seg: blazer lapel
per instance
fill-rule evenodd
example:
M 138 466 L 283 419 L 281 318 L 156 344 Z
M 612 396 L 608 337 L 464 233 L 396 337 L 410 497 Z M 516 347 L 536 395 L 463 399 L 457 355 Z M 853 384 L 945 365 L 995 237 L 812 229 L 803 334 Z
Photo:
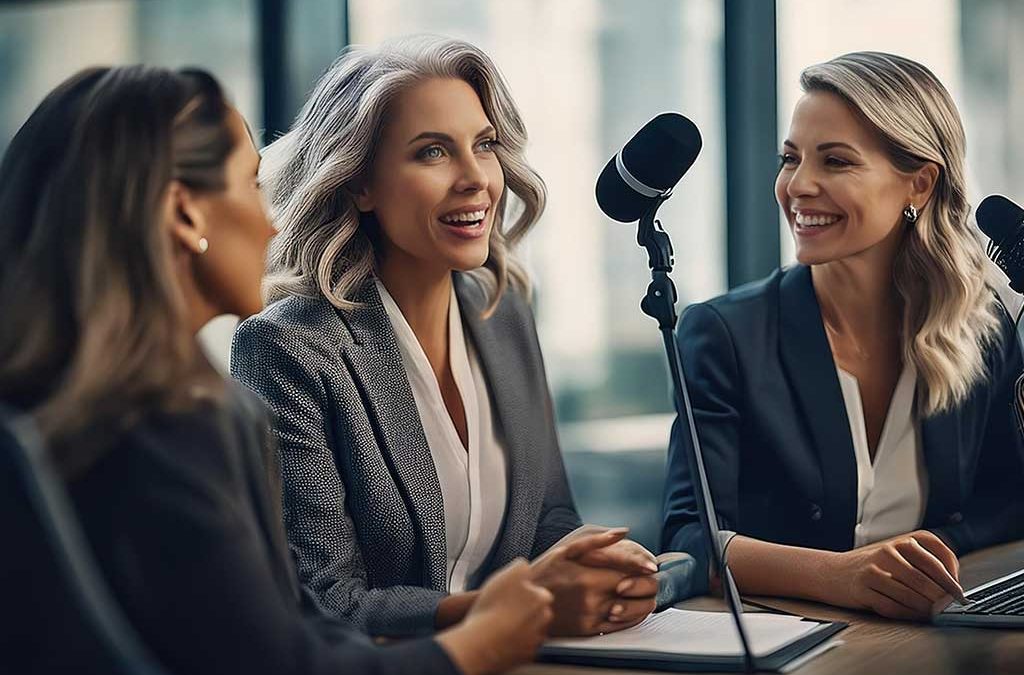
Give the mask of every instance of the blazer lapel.
M 843 534 L 834 541 L 837 548 L 852 548 L 856 517 L 858 480 L 855 455 L 845 404 L 812 282 L 810 268 L 799 264 L 787 272 L 780 281 L 780 356 L 792 388 L 815 447 L 823 481 L 821 500 L 822 518 L 828 530 Z
M 417 530 L 416 534 L 423 556 L 423 585 L 440 591 L 447 588 L 447 551 L 443 499 L 435 467 L 404 367 L 398 342 L 372 279 L 361 288 L 357 300 L 360 304 L 355 310 L 340 312 L 353 337 L 353 342 L 344 348 L 343 355 L 363 396 L 380 449 L 395 478 Z
M 959 466 L 960 458 L 960 417 L 958 411 L 949 411 L 923 420 L 921 424 L 921 440 L 928 474 L 929 488 L 924 523 L 928 526 L 945 525 L 950 517 L 956 518 L 955 514 L 959 508 L 961 495 L 960 478 L 964 474 Z
M 509 342 L 501 337 L 499 326 L 493 321 L 481 319 L 481 313 L 486 306 L 486 298 L 476 281 L 455 273 L 454 278 L 456 294 L 459 299 L 464 323 L 476 349 L 488 384 L 493 402 L 493 412 L 500 424 L 508 457 L 508 504 L 500 539 L 492 557 L 493 564 L 499 565 L 532 548 L 538 515 L 539 500 L 529 498 L 530 493 L 538 490 L 539 472 L 534 468 L 535 458 L 531 449 L 539 442 L 531 437 L 529 425 L 522 423 L 535 418 L 526 392 L 531 391 L 531 385 L 519 359 L 501 348 Z

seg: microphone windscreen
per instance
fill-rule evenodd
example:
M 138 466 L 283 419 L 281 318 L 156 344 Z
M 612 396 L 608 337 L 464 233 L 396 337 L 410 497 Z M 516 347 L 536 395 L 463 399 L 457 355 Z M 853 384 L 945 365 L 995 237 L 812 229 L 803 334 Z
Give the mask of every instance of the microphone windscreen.
M 976 218 L 979 229 L 995 243 L 1000 246 L 1017 231 L 1024 218 L 1024 209 L 1002 195 L 992 195 L 987 197 L 981 202 L 976 211 Z
M 669 112 L 657 115 L 641 128 L 623 147 L 621 153 L 622 162 L 629 174 L 645 186 L 661 191 L 672 188 L 693 164 L 702 147 L 701 135 L 694 123 L 679 113 Z M 616 158 L 612 157 L 598 178 L 596 189 L 597 200 L 602 211 L 612 219 L 622 222 L 632 222 L 638 220 L 657 198 L 636 192 L 621 176 L 616 165 Z

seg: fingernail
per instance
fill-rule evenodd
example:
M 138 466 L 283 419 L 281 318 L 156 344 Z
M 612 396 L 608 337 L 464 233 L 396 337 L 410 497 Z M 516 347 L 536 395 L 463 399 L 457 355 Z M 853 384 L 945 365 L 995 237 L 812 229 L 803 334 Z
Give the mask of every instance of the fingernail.
M 631 589 L 635 585 L 635 581 L 632 579 L 625 579 L 619 583 L 616 589 L 617 594 L 621 594 Z
M 658 567 L 656 563 L 648 561 L 642 566 L 645 570 L 652 574 L 658 572 Z
M 616 604 L 611 607 L 610 613 L 610 618 L 614 618 L 621 614 L 623 610 L 623 606 L 620 604 Z

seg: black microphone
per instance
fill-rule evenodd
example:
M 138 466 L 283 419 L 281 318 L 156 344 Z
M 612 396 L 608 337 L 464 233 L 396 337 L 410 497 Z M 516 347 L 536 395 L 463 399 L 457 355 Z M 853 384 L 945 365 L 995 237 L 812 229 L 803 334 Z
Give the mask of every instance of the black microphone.
M 979 228 L 990 240 L 987 249 L 988 255 L 1009 279 L 1011 289 L 1019 293 L 1024 289 L 1024 210 L 1011 200 L 1001 195 L 992 195 L 985 198 L 976 210 L 976 218 Z M 1024 434 L 1024 373 L 1016 381 L 1014 389 L 1014 409 L 1019 431 Z M 1018 312 L 1014 322 L 1019 347 L 1024 351 L 1024 337 L 1021 333 L 1021 311 Z
M 643 126 L 606 165 L 596 183 L 596 197 L 601 210 L 612 219 L 622 222 L 636 222 L 654 203 L 670 196 L 672 189 L 694 162 L 702 147 L 700 132 L 691 120 L 676 112 L 660 113 Z
M 606 165 L 596 183 L 596 197 L 602 211 L 614 220 L 627 223 L 639 220 L 637 242 L 647 250 L 652 279 L 641 303 L 641 311 L 657 320 L 667 355 L 676 413 L 689 431 L 690 445 L 686 454 L 691 476 L 695 483 L 694 499 L 707 553 L 709 568 L 719 575 L 728 608 L 733 619 L 742 649 L 745 671 L 753 673 L 757 666 L 744 623 L 742 602 L 726 560 L 719 535 L 719 524 L 710 489 L 678 344 L 675 339 L 676 314 L 675 309 L 676 289 L 669 275 L 674 265 L 670 239 L 655 216 L 660 205 L 671 195 L 672 189 L 694 162 L 701 149 L 700 133 L 691 121 L 679 113 L 660 113 L 641 128 Z M 707 574 L 709 570 L 697 570 L 695 562 L 687 556 L 676 570 L 665 564 L 659 565 L 659 606 L 681 599 L 692 592 L 694 574 Z
M 1010 288 L 1019 293 L 1024 292 L 1024 209 L 1002 195 L 992 195 L 985 198 L 976 210 L 976 218 L 979 228 L 990 240 L 987 249 L 988 255 L 1010 280 Z

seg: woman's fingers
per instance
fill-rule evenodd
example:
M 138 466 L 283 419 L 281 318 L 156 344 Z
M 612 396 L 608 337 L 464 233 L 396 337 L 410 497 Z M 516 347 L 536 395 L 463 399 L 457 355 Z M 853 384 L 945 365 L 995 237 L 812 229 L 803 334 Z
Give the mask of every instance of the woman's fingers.
M 655 608 L 655 603 L 654 598 L 646 598 L 642 599 L 619 599 L 614 602 L 608 612 L 607 621 L 618 624 L 627 623 L 635 623 L 647 617 Z
M 628 528 L 615 528 L 600 533 L 583 535 L 564 544 L 560 544 L 558 548 L 564 548 L 566 558 L 571 560 L 576 559 L 592 551 L 610 546 L 622 540 L 628 533 Z
M 897 554 L 897 559 L 893 561 L 895 563 L 889 571 L 895 579 L 933 602 L 947 595 L 946 591 L 928 576 L 900 555 Z
M 615 593 L 619 596 L 625 598 L 645 598 L 654 597 L 658 591 L 658 580 L 653 576 L 645 576 L 629 577 L 621 580 L 615 588 Z
M 940 559 L 923 546 L 915 538 L 909 538 L 908 540 L 897 544 L 896 549 L 902 556 L 906 560 L 917 569 L 924 573 L 947 593 L 960 600 L 964 600 L 963 590 L 959 583 L 952 575 Z
M 658 569 L 655 556 L 641 545 L 630 540 L 622 540 L 608 546 L 587 552 L 579 558 L 579 562 L 588 566 L 614 568 L 625 574 L 654 574 Z
M 938 559 L 954 578 L 959 582 L 959 562 L 956 555 L 938 536 L 931 532 L 925 531 L 921 531 L 911 534 L 912 538 L 921 546 L 927 550 Z
M 887 597 L 914 612 L 917 619 L 929 616 L 933 602 L 929 598 L 913 588 L 903 583 L 886 570 L 879 569 L 874 574 L 870 583 L 869 588 Z

